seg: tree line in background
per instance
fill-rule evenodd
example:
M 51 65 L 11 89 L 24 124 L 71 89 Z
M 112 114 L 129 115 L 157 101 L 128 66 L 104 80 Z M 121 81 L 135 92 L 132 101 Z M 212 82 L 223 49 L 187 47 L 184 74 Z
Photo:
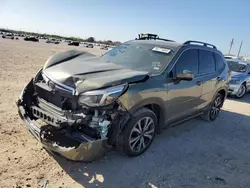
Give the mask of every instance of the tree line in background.
M 118 41 L 104 40 L 103 41 L 101 40 L 96 41 L 94 37 L 90 37 L 86 39 L 84 39 L 77 37 L 66 37 L 58 35 L 49 34 L 45 33 L 41 34 L 41 33 L 30 32 L 14 30 L 0 28 L 0 32 L 14 33 L 22 35 L 36 36 L 48 38 L 62 39 L 66 40 L 75 41 L 84 42 L 99 43 L 101 44 L 112 45 L 116 46 L 122 43 Z

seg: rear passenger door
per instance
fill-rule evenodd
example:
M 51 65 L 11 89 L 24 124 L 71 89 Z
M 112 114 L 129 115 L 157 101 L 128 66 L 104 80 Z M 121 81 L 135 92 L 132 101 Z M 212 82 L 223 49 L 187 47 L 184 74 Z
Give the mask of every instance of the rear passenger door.
M 199 109 L 202 109 L 209 106 L 209 105 L 212 100 L 217 89 L 217 85 L 221 78 L 220 79 L 220 74 L 217 70 L 216 72 L 216 63 L 214 53 L 211 51 L 199 49 L 199 76 L 202 82 L 201 95 L 201 100 L 202 102 L 200 106 L 199 105 Z

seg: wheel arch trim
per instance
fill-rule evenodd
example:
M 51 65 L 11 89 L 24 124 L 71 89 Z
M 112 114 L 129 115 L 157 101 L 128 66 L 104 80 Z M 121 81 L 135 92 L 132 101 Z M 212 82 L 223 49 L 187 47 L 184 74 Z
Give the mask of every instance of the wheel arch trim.
M 135 105 L 130 109 L 127 111 L 131 114 L 134 114 L 137 110 L 143 107 L 145 107 L 149 105 L 157 105 L 160 109 L 160 114 L 159 114 L 160 116 L 158 120 L 157 132 L 160 133 L 164 125 L 165 120 L 164 118 L 166 113 L 166 109 L 164 103 L 165 102 L 161 99 L 156 97 L 152 97 L 150 98 L 144 99 L 144 100 Z

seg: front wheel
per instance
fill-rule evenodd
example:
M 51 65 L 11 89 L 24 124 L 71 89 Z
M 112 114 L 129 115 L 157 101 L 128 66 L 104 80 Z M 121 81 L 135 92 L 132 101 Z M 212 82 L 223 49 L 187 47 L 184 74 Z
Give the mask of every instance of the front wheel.
M 210 121 L 214 121 L 218 116 L 222 106 L 223 102 L 223 96 L 219 93 L 217 93 L 209 108 L 209 109 L 205 114 L 201 115 L 201 117 L 203 120 Z
M 246 89 L 247 91 L 245 84 L 242 84 L 239 89 L 237 93 L 235 94 L 236 98 L 240 98 L 244 97 L 245 93 L 246 95 Z
M 126 126 L 125 129 L 122 134 L 122 149 L 125 154 L 129 156 L 136 156 L 140 155 L 146 151 L 148 149 L 152 142 L 154 138 L 156 130 L 156 127 L 158 123 L 157 117 L 154 112 L 150 110 L 147 108 L 141 108 L 134 114 Z

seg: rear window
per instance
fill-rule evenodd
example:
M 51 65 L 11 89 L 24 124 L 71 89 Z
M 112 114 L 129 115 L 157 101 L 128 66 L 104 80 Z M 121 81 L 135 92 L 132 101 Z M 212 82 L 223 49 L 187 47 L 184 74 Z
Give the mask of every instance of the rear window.
M 202 74 L 211 73 L 215 71 L 216 69 L 215 58 L 214 60 L 213 52 L 208 51 L 204 50 L 199 50 L 199 73 Z

